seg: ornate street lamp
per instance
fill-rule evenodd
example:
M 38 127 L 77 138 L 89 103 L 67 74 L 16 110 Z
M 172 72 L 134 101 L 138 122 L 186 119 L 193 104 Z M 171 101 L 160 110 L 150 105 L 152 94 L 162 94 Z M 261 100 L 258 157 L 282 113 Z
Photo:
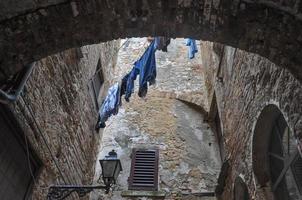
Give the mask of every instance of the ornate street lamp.
M 104 157 L 106 158 L 104 159 L 99 161 L 102 169 L 102 178 L 105 185 L 108 186 L 108 190 L 106 190 L 106 193 L 108 193 L 111 185 L 116 183 L 117 178 L 119 174 L 122 169 L 121 163 L 119 159 L 117 159 L 117 153 L 113 150 L 107 154 L 109 155 Z
M 82 197 L 94 190 L 97 189 L 104 189 L 105 193 L 109 193 L 111 186 L 116 183 L 117 178 L 122 168 L 120 160 L 117 157 L 117 153 L 113 150 L 107 154 L 109 155 L 104 157 L 106 158 L 99 160 L 102 170 L 102 177 L 104 184 L 105 185 L 89 185 L 85 186 L 71 185 L 57 185 L 51 186 L 49 187 L 49 191 L 47 197 L 48 200 L 62 200 L 72 194 L 70 193 L 76 192 L 80 198 L 81 197 Z

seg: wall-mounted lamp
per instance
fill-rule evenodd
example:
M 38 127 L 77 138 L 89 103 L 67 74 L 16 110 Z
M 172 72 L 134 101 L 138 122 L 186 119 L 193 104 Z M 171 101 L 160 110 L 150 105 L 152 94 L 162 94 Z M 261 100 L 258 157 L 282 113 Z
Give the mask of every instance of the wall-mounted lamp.
M 122 170 L 122 166 L 120 161 L 117 157 L 117 153 L 113 150 L 107 154 L 109 155 L 104 157 L 106 158 L 99 160 L 102 170 L 102 176 L 101 174 L 104 184 L 105 185 L 89 185 L 85 186 L 71 185 L 57 185 L 51 186 L 49 187 L 49 191 L 47 197 L 48 200 L 62 200 L 72 194 L 70 193 L 76 192 L 80 198 L 81 197 L 82 197 L 94 190 L 97 189 L 104 189 L 105 193 L 109 193 L 110 188 L 114 184 L 116 184 L 117 178 L 119 174 Z

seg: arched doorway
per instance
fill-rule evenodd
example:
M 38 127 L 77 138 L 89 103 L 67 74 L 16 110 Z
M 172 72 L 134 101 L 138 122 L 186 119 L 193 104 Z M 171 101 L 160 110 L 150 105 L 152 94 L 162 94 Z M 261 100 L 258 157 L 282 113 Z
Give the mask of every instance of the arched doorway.
M 298 200 L 302 199 L 302 158 L 298 150 L 295 135 L 291 131 L 283 115 L 276 105 L 267 105 L 261 113 L 258 119 L 255 129 L 253 141 L 253 169 L 259 185 L 262 187 L 269 187 L 272 195 L 275 200 Z

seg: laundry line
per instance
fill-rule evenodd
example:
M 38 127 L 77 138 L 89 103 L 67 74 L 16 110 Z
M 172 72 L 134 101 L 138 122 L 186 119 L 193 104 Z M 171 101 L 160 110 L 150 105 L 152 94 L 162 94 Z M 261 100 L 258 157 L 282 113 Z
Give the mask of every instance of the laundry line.
M 139 78 L 139 82 L 138 97 L 144 98 L 147 94 L 148 90 L 148 86 L 155 84 L 156 76 L 157 75 L 156 68 L 156 64 L 155 53 L 158 49 L 164 52 L 168 52 L 167 47 L 170 43 L 171 38 L 159 37 L 154 37 L 151 42 L 141 57 L 135 62 L 134 62 L 132 70 L 125 75 L 120 82 L 121 83 L 116 83 L 108 89 L 108 93 L 99 110 L 98 121 L 96 125 L 96 129 L 103 128 L 107 127 L 105 123 L 111 115 L 116 115 L 122 103 L 122 96 L 125 96 L 125 100 L 129 103 L 131 95 L 134 91 L 134 83 L 138 76 Z M 186 45 L 189 46 L 189 58 L 193 59 L 196 52 L 198 52 L 195 39 L 187 39 Z

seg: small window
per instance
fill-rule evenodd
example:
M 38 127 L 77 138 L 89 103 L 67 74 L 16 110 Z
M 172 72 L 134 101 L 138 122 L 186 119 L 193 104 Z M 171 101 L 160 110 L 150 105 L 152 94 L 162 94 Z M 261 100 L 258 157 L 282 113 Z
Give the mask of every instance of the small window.
M 128 178 L 129 184 L 129 190 L 136 190 L 157 191 L 158 189 L 158 167 L 159 153 L 158 149 L 154 150 L 133 149 L 132 156 L 131 170 L 129 180 Z
M 97 66 L 96 71 L 94 75 L 91 80 L 90 84 L 90 88 L 92 91 L 92 96 L 94 100 L 97 110 L 99 109 L 98 98 L 100 94 L 101 89 L 104 82 L 104 79 L 101 64 L 101 60 L 99 59 Z

